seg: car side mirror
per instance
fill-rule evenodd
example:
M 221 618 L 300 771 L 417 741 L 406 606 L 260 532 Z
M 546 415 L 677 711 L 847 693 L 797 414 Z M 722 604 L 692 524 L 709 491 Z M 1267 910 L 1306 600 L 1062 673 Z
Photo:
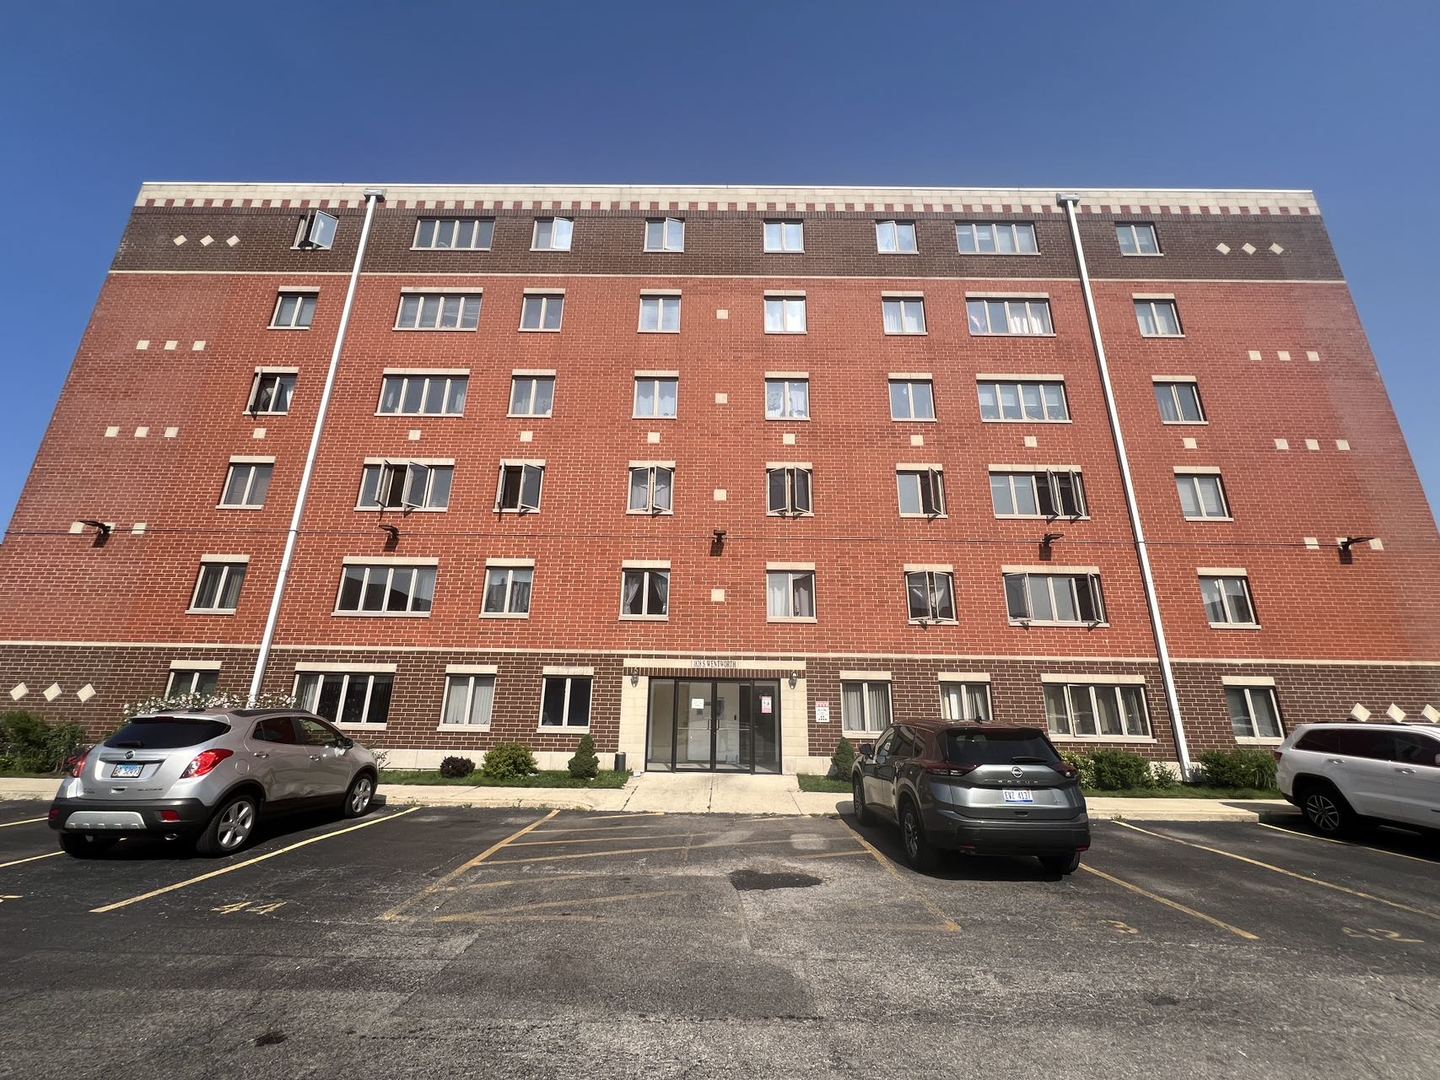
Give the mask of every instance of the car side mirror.
M 340 736 L 332 745 L 337 747 L 343 751 L 347 751 L 352 748 L 355 744 L 353 740 L 345 736 Z
M 859 757 L 868 758 L 872 756 L 874 751 L 874 744 L 871 742 L 864 742 L 859 744 L 857 751 Z

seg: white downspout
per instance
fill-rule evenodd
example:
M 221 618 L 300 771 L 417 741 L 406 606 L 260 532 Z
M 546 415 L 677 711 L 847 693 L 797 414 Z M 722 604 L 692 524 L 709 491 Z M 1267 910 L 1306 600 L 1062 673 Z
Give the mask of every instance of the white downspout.
M 1077 260 L 1090 330 L 1097 360 L 1109 421 L 1114 441 L 1130 520 L 1161 669 L 1162 681 L 1170 714 L 1182 779 L 1189 780 L 1192 770 L 1174 676 L 1142 524 L 1111 380 L 1075 210 L 1079 195 L 1057 193 L 1057 201 L 1065 207 Z
M 338 367 L 347 331 L 376 204 L 386 194 L 380 189 L 370 189 L 365 192 L 367 203 L 362 229 L 327 373 L 297 494 L 293 512 L 249 691 L 249 701 L 253 705 L 259 697 L 277 626 L 284 593 L 298 540 L 301 524 L 326 419 L 338 372 Z

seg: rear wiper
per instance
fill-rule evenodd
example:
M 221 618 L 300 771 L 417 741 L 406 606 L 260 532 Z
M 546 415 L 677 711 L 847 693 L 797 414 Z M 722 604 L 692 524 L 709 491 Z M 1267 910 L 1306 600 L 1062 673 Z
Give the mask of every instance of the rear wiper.
M 1032 756 L 1012 756 L 1012 763 L 1021 764 L 1034 764 L 1049 765 L 1051 762 L 1043 758 Z
M 143 748 L 144 745 L 142 741 L 133 741 L 128 740 L 124 741 L 114 741 L 106 744 L 115 748 L 127 747 L 136 748 Z

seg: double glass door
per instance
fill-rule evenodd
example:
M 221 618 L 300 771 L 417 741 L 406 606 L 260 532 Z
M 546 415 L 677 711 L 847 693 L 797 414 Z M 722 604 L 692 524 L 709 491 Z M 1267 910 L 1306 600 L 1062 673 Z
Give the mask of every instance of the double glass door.
M 650 769 L 779 772 L 779 685 L 769 682 L 653 678 L 650 683 L 649 722 L 646 766 Z

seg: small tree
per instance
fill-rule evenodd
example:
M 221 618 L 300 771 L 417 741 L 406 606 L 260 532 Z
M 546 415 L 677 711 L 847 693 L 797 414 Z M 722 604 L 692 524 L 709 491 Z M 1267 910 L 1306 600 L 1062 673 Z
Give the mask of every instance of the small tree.
M 841 737 L 831 758 L 830 774 L 833 779 L 848 780 L 853 769 L 855 758 L 855 749 L 848 739 Z
M 532 750 L 523 744 L 515 742 L 502 742 L 485 752 L 481 769 L 482 774 L 489 779 L 498 780 L 511 780 L 534 774 L 539 771 Z
M 568 763 L 568 769 L 571 776 L 577 779 L 593 779 L 598 775 L 599 767 L 599 760 L 595 752 L 593 740 L 590 734 L 585 734 L 579 742 L 576 753 L 572 756 Z
M 451 778 L 463 778 L 472 774 L 476 768 L 472 759 L 458 756 L 447 756 L 440 763 L 439 772 L 442 777 Z

